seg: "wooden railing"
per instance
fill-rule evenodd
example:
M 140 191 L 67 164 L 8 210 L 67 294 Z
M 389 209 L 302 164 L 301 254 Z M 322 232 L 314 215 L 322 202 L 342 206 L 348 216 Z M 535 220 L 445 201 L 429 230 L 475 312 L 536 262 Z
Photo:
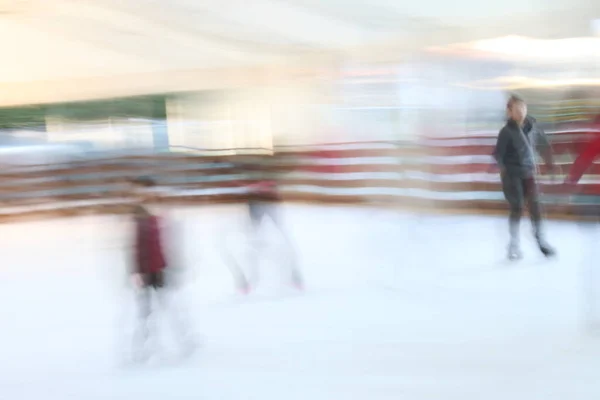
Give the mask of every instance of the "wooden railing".
M 432 162 L 432 170 L 438 181 L 435 185 L 437 191 L 452 193 L 448 201 L 436 203 L 439 205 L 451 209 L 490 210 L 502 210 L 506 209 L 498 171 L 491 156 L 496 142 L 496 133 L 439 140 L 428 140 L 425 146 Z M 575 187 L 568 188 L 563 184 L 579 152 L 592 138 L 600 133 L 583 129 L 569 131 L 549 133 L 557 169 L 551 176 L 545 165 L 539 165 L 539 187 L 546 210 L 550 215 L 556 215 L 578 217 L 596 213 L 600 204 L 600 165 L 592 164 Z
M 362 203 L 441 209 L 449 211 L 464 210 L 479 212 L 486 210 L 501 210 L 505 208 L 498 175 L 491 156 L 495 140 L 491 134 L 474 137 L 423 141 L 419 143 L 370 142 L 281 148 L 272 156 L 218 156 L 175 153 L 132 155 L 59 164 L 21 167 L 3 166 L 0 172 L 0 219 L 49 215 L 75 215 L 83 213 L 122 213 L 131 200 L 128 182 L 131 178 L 144 175 L 151 176 L 159 183 L 154 201 L 167 204 L 200 204 L 244 201 L 257 165 L 263 166 L 268 173 L 279 181 L 281 194 L 284 200 L 355 204 Z M 546 177 L 541 178 L 541 190 L 548 204 L 546 210 L 551 213 L 577 214 L 600 198 L 600 182 L 593 181 L 600 168 L 595 164 L 584 177 L 576 196 L 565 197 L 560 175 L 554 183 Z M 575 150 L 582 136 L 579 131 L 552 135 L 557 160 L 564 172 L 570 168 Z

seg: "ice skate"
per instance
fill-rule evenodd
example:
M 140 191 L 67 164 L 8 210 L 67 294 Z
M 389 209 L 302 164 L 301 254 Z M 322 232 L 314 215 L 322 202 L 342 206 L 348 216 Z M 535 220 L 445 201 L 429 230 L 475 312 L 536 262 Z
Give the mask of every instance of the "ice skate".
M 515 243 L 511 243 L 508 248 L 508 259 L 511 261 L 515 261 L 519 260 L 523 258 L 523 254 L 522 253 L 519 245 Z
M 180 343 L 178 355 L 181 360 L 189 358 L 193 356 L 196 352 L 199 347 L 201 347 L 201 341 L 197 338 L 190 335 L 180 341 Z
M 152 354 L 149 350 L 145 345 L 141 345 L 143 346 L 134 346 L 134 348 L 131 355 L 131 363 L 136 364 L 142 364 L 147 363 L 150 359 Z
M 537 242 L 540 250 L 545 257 L 552 257 L 556 255 L 556 253 L 555 249 L 551 246 L 544 240 L 541 238 L 537 238 Z
M 238 290 L 240 294 L 246 295 L 250 294 L 251 291 L 251 287 L 248 281 L 244 278 L 242 279 L 240 279 L 237 284 Z
M 297 270 L 293 270 L 292 272 L 291 279 L 291 283 L 295 288 L 299 290 L 303 290 L 304 288 L 304 284 L 303 279 L 301 275 Z

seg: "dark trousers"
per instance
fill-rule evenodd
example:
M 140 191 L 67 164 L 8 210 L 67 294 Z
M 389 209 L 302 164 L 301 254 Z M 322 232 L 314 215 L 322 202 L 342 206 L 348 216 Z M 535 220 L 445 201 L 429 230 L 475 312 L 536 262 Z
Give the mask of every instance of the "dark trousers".
M 279 228 L 279 219 L 277 215 L 276 205 L 272 204 L 273 203 L 257 200 L 250 200 L 248 203 L 250 217 L 253 228 L 256 229 L 259 227 L 265 217 L 270 217 L 275 225 Z
M 293 280 L 298 284 L 302 280 L 300 271 L 297 262 L 297 258 L 293 246 L 282 225 L 283 225 L 278 213 L 277 204 L 272 202 L 251 199 L 248 204 L 252 228 L 252 241 L 257 240 L 258 231 L 266 217 L 270 218 L 275 226 L 279 231 L 285 242 L 287 243 L 289 260 L 288 263 Z M 257 252 L 253 252 L 254 254 L 249 257 L 250 271 L 250 276 L 249 280 L 252 284 L 256 284 L 258 280 L 258 256 Z M 259 246 L 260 241 L 254 241 L 255 250 Z
M 541 209 L 537 184 L 534 177 L 523 178 L 518 176 L 512 176 L 506 173 L 502 177 L 502 183 L 504 195 L 510 207 L 509 228 L 512 243 L 518 243 L 519 239 L 520 222 L 523 211 L 525 205 L 527 205 L 533 228 L 534 234 L 539 240 L 541 233 Z
M 164 274 L 161 270 L 161 272 L 142 274 L 143 282 L 143 286 L 138 295 L 138 300 L 140 316 L 142 321 L 146 321 L 150 316 L 152 312 L 152 291 L 157 291 L 164 289 Z

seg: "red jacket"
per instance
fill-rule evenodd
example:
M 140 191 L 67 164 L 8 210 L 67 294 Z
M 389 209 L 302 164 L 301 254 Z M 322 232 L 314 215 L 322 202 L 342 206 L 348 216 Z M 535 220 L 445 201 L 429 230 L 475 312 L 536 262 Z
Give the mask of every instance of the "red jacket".
M 594 161 L 600 154 L 600 136 L 595 132 L 590 132 L 590 137 L 589 141 L 582 145 L 580 148 L 578 156 L 573 163 L 569 171 L 566 179 L 566 183 L 571 184 L 576 184 L 584 174 L 588 168 L 592 165 Z M 600 116 L 599 114 L 589 126 L 593 131 L 600 129 Z
M 136 218 L 136 241 L 135 245 L 136 265 L 136 273 L 154 273 L 162 271 L 166 267 L 166 263 L 162 247 L 160 223 L 159 218 L 155 216 L 151 216 L 144 218 Z

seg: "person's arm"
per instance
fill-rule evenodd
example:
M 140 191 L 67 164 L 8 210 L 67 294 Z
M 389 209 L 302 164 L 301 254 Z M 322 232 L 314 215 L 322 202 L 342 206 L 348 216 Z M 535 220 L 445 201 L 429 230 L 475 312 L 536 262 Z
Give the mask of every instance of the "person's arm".
M 505 170 L 504 159 L 510 139 L 510 135 L 507 129 L 503 128 L 498 135 L 497 142 L 494 150 L 493 155 L 499 168 L 502 174 Z
M 160 264 L 161 269 L 166 267 L 166 260 L 164 254 L 163 242 L 162 235 L 162 224 L 160 218 L 153 216 L 150 220 L 150 230 L 149 234 L 151 239 L 152 250 L 149 256 L 153 258 L 152 262 Z
M 600 154 L 600 138 L 590 142 L 586 145 L 584 149 L 577 157 L 573 163 L 568 173 L 565 183 L 570 184 L 574 184 L 578 183 L 581 178 L 585 173 L 592 165 L 594 161 Z
M 541 155 L 549 171 L 555 171 L 555 166 L 552 149 L 549 139 L 544 130 L 539 127 L 537 128 L 536 147 L 537 152 Z

